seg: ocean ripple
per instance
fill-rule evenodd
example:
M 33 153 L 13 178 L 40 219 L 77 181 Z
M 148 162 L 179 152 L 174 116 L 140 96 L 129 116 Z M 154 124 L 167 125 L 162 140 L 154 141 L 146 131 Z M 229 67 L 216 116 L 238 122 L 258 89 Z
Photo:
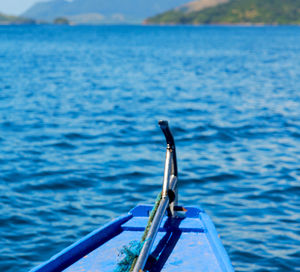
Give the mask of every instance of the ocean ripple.
M 178 156 L 180 201 L 184 205 L 202 206 L 212 218 L 232 261 L 236 271 L 260 272 L 265 271 L 300 271 L 300 199 L 300 170 L 299 166 L 300 148 L 300 28 L 294 27 L 189 27 L 91 26 L 62 27 L 42 26 L 0 26 L 0 131 L 0 196 L 1 200 L 0 209 L 0 270 L 9 272 L 29 270 L 88 233 L 140 203 L 153 203 L 161 188 L 164 163 L 165 143 L 157 124 L 158 119 L 169 119 L 176 140 Z

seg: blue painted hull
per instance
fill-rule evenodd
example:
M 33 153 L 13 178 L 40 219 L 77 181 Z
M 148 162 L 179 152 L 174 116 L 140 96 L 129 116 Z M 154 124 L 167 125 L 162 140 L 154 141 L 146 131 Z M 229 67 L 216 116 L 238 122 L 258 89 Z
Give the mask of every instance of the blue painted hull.
M 202 210 L 192 207 L 186 207 L 187 211 L 184 218 L 179 218 L 171 219 L 165 216 L 160 228 L 151 254 L 153 261 L 149 263 L 150 271 L 186 271 L 220 272 L 227 271 L 234 271 L 227 254 L 220 240 L 212 222 L 206 213 Z M 82 239 L 53 257 L 47 262 L 30 271 L 33 272 L 43 272 L 58 271 L 77 272 L 89 271 L 93 272 L 102 271 L 114 271 L 120 258 L 119 253 L 123 246 L 128 245 L 132 240 L 140 241 L 142 235 L 144 231 L 152 206 L 140 205 L 129 212 L 128 215 L 121 217 L 88 235 Z

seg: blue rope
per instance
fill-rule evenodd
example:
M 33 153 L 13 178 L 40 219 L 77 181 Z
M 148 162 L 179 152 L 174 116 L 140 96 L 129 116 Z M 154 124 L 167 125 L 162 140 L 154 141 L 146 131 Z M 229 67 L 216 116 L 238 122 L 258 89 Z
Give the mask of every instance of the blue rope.
M 121 255 L 123 256 L 122 260 L 119 261 L 118 265 L 114 271 L 115 272 L 129 272 L 135 259 L 138 257 L 143 246 L 143 243 L 137 241 L 133 241 L 131 242 L 130 242 L 129 246 L 124 246 L 120 251 L 119 255 Z
M 119 256 L 122 255 L 123 259 L 119 261 L 119 262 L 114 272 L 131 272 L 134 267 L 145 241 L 151 225 L 158 208 L 162 197 L 162 196 L 161 192 L 157 197 L 155 204 L 150 214 L 147 225 L 145 229 L 144 233 L 140 242 L 136 241 L 134 241 L 130 242 L 129 246 L 124 246 L 120 251 Z

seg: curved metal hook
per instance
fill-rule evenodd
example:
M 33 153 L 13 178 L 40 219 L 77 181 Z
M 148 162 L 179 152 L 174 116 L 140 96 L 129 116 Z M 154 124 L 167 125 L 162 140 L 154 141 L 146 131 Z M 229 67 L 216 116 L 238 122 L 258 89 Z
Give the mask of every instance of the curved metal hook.
M 176 150 L 174 138 L 169 127 L 168 121 L 164 120 L 160 120 L 158 123 L 165 136 L 167 144 L 167 149 L 169 149 L 171 151 L 172 155 L 172 172 L 171 174 L 177 177 L 178 173 L 177 164 Z

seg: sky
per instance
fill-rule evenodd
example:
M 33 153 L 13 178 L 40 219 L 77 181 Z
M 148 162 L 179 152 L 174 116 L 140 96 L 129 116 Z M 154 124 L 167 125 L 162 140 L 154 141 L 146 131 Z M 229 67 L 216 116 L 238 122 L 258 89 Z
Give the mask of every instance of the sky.
M 37 2 L 46 1 L 44 0 L 0 0 L 0 12 L 7 14 L 13 15 L 17 15 L 21 14 L 31 6 L 35 3 Z

